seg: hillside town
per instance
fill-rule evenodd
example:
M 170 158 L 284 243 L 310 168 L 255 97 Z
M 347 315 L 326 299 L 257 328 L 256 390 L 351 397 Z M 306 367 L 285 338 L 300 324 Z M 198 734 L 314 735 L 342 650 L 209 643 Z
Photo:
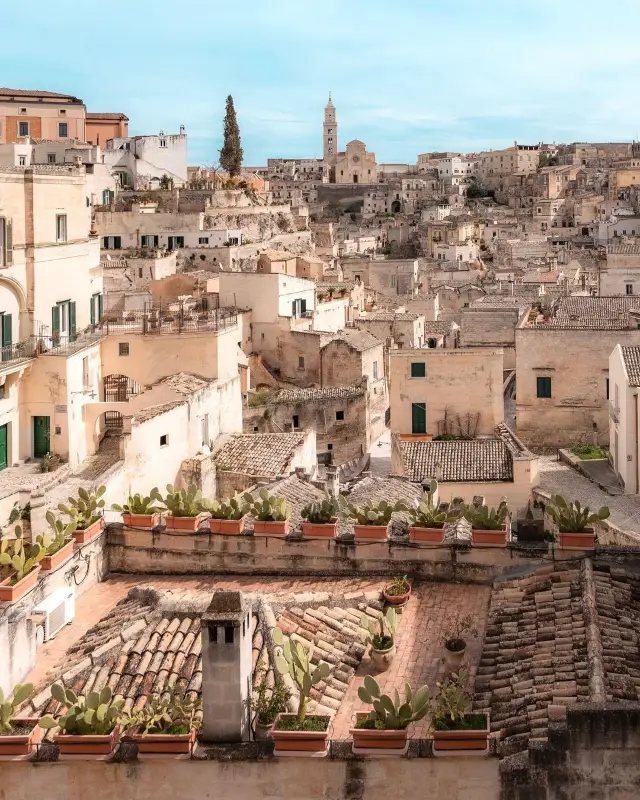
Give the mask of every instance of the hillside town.
M 141 135 L 134 108 L 95 112 L 74 94 L 0 87 L 0 798 L 187 797 L 361 800 L 426 797 L 436 800 L 624 800 L 640 793 L 640 150 L 639 142 L 510 143 L 495 151 L 417 153 L 414 163 L 378 163 L 374 143 L 340 138 L 340 97 L 318 98 L 317 135 L 323 158 L 289 158 L 280 151 L 259 166 L 245 165 L 234 99 L 227 99 L 219 164 L 192 164 L 187 127 Z

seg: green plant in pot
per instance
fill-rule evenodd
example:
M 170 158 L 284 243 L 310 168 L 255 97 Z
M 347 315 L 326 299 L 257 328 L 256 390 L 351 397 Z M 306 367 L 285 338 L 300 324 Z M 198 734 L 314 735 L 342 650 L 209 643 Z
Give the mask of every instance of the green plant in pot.
M 409 529 L 410 541 L 415 542 L 433 544 L 442 544 L 444 540 L 444 527 L 447 523 L 456 521 L 461 514 L 447 510 L 442 510 L 434 505 L 434 500 L 438 487 L 437 481 L 431 480 L 430 492 L 425 492 L 414 508 L 410 509 L 410 516 Z
M 202 495 L 200 490 L 194 486 L 178 489 L 169 483 L 166 488 L 167 493 L 162 500 L 169 513 L 165 515 L 164 521 L 167 529 L 178 532 L 192 533 L 198 530 L 200 522 Z
M 392 581 L 385 585 L 383 589 L 383 595 L 385 602 L 389 605 L 396 607 L 402 607 L 407 603 L 411 595 L 412 589 L 411 585 L 406 575 L 402 576 L 397 576 L 393 577 Z
M 456 612 L 449 620 L 445 626 L 443 634 L 443 641 L 445 653 L 445 668 L 447 672 L 456 672 L 461 666 L 465 658 L 468 637 L 477 637 L 477 631 L 473 623 L 473 619 L 471 615 L 462 615 Z
M 568 502 L 562 495 L 553 495 L 546 508 L 547 512 L 558 527 L 560 547 L 566 549 L 592 549 L 595 544 L 595 531 L 591 526 L 607 519 L 610 515 L 610 509 L 605 506 L 601 507 L 598 512 L 592 513 L 589 507 L 583 506 L 578 501 Z
M 45 550 L 40 543 L 29 544 L 24 542 L 21 526 L 15 526 L 16 539 L 3 539 L 0 543 L 0 567 L 5 568 L 3 576 L 0 572 L 0 601 L 15 602 L 36 585 L 40 569 L 39 563 L 45 554 Z
M 18 684 L 13 688 L 13 693 L 5 697 L 4 693 L 0 687 L 0 756 L 7 757 L 25 756 L 31 754 L 39 739 L 39 729 L 35 720 L 27 718 L 18 718 L 18 709 L 33 693 L 34 688 L 33 684 L 28 683 L 24 684 Z
M 81 544 L 87 542 L 101 531 L 104 526 L 103 511 L 105 504 L 103 497 L 106 491 L 106 486 L 86 489 L 79 487 L 77 497 L 68 497 L 68 504 L 60 504 L 57 509 L 75 522 L 76 528 L 73 535 L 77 543 Z
M 160 513 L 162 509 L 162 497 L 157 487 L 154 487 L 148 496 L 137 493 L 133 495 L 130 493 L 126 503 L 122 504 L 112 504 L 112 510 L 122 513 L 123 524 L 132 527 L 147 529 L 151 529 L 157 526 L 159 522 Z
M 259 681 L 254 690 L 251 706 L 255 714 L 254 735 L 256 740 L 265 740 L 269 729 L 273 724 L 278 714 L 286 712 L 291 693 L 284 683 L 281 676 L 277 675 L 270 686 L 268 678 L 268 671 L 265 667 L 259 671 Z
M 452 673 L 442 682 L 437 684 L 439 691 L 431 708 L 431 714 L 435 751 L 486 751 L 488 746 L 489 728 L 488 714 L 470 711 L 471 695 L 468 685 L 468 672 L 462 669 L 456 673 Z
M 46 730 L 60 729 L 61 733 L 54 735 L 54 740 L 59 746 L 61 755 L 110 755 L 119 737 L 119 724 L 123 717 L 124 698 L 114 699 L 110 688 L 106 687 L 99 692 L 93 691 L 86 696 L 79 696 L 61 682 L 51 685 L 51 697 L 62 705 L 65 710 L 61 716 L 55 717 L 51 714 L 44 715 L 39 722 L 39 726 Z
M 309 504 L 303 507 L 301 511 L 302 523 L 302 531 L 305 536 L 314 537 L 331 538 L 335 537 L 337 530 L 339 510 L 338 499 L 328 496 L 321 501 Z
M 44 550 L 44 555 L 40 561 L 41 569 L 46 572 L 55 569 L 72 555 L 74 542 L 73 533 L 77 527 L 74 518 L 67 522 L 55 516 L 50 509 L 46 514 L 46 520 L 50 527 L 50 531 L 36 537 L 36 541 Z
M 125 716 L 121 720 L 123 731 L 123 739 L 136 742 L 138 746 L 138 754 L 161 753 L 178 755 L 190 753 L 198 729 L 201 725 L 202 705 L 200 699 L 187 697 L 175 690 L 171 693 L 153 693 L 142 707 Z
M 203 499 L 199 505 L 201 511 L 210 515 L 209 524 L 211 533 L 218 533 L 238 535 L 244 532 L 245 519 L 250 510 L 250 506 L 242 495 L 236 493 L 230 500 L 211 500 Z
M 492 508 L 485 505 L 478 505 L 472 504 L 464 506 L 462 514 L 472 526 L 472 540 L 474 544 L 498 546 L 506 546 L 507 538 L 507 524 L 509 512 L 506 499 L 503 499 L 497 508 Z
M 407 729 L 410 724 L 424 718 L 430 710 L 429 689 L 426 684 L 413 692 L 409 684 L 405 684 L 403 698 L 396 687 L 392 696 L 383 694 L 377 681 L 368 674 L 364 679 L 363 685 L 358 688 L 358 695 L 361 701 L 373 707 L 370 712 L 357 715 L 356 724 L 351 733 L 356 751 L 370 748 L 375 749 L 396 750 L 401 754 L 404 750 L 407 740 Z
M 385 614 L 380 614 L 376 620 L 367 615 L 363 615 L 361 619 L 362 637 L 364 643 L 371 645 L 370 655 L 375 668 L 380 671 L 387 669 L 393 659 L 396 651 L 395 640 L 397 625 L 397 615 L 394 607 L 389 607 Z
M 342 498 L 343 511 L 348 518 L 354 520 L 354 534 L 356 541 L 383 541 L 387 539 L 392 516 L 395 512 L 406 512 L 410 510 L 408 505 L 401 500 L 393 504 L 383 500 L 377 503 L 369 502 L 360 506 L 353 504 Z
M 289 529 L 290 508 L 285 499 L 269 493 L 268 489 L 262 487 L 256 499 L 249 493 L 244 494 L 244 500 L 249 506 L 249 514 L 254 518 L 254 535 L 285 535 Z
M 324 715 L 308 715 L 308 705 L 311 691 L 314 686 L 327 679 L 332 671 L 326 662 L 320 662 L 316 668 L 312 667 L 313 648 L 307 649 L 298 641 L 287 639 L 279 628 L 272 628 L 271 637 L 274 644 L 281 649 L 281 654 L 276 654 L 275 665 L 280 674 L 289 678 L 299 694 L 297 712 L 293 714 L 279 713 L 275 720 L 270 734 L 275 744 L 276 753 L 280 750 L 294 751 L 300 748 L 301 741 L 305 751 L 315 750 L 319 752 L 326 750 L 327 733 L 331 717 Z

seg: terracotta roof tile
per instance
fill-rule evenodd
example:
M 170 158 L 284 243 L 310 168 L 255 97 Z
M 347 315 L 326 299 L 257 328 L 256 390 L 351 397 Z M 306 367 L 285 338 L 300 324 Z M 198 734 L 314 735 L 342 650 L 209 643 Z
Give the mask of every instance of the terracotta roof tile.
M 305 438 L 303 433 L 257 434 L 233 434 L 212 456 L 218 470 L 234 472 L 263 477 L 275 477 L 289 472 L 293 458 L 297 449 L 303 445 Z
M 622 355 L 629 380 L 629 386 L 636 387 L 640 386 L 640 347 L 636 346 L 621 346 Z
M 438 441 L 398 441 L 399 447 L 405 474 L 410 480 L 418 482 L 436 475 L 436 464 L 441 466 L 442 482 L 466 482 L 513 481 L 513 468 L 511 452 L 502 439 L 476 439 L 472 440 Z

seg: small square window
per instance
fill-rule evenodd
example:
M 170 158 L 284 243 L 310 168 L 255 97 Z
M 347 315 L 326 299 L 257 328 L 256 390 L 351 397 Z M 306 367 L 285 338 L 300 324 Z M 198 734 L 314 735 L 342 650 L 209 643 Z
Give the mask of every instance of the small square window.
M 27 114 L 27 108 L 21 108 L 20 111 L 21 114 Z
M 254 426 L 253 431 L 257 433 L 259 430 L 258 426 Z
M 336 421 L 344 421 L 344 411 L 342 410 L 338 411 L 336 411 Z
M 29 123 L 21 120 L 18 124 L 18 129 L 19 127 L 18 133 L 19 137 L 25 137 L 29 135 Z
M 305 360 L 303 356 L 299 356 L 298 359 L 298 369 L 304 369 L 305 367 Z
M 66 114 L 66 110 L 64 109 L 60 109 L 59 112 L 60 115 L 65 116 Z
M 234 642 L 234 631 L 233 627 L 228 626 L 230 627 L 225 627 L 225 643 L 228 644 L 233 644 Z
M 130 353 L 130 347 L 128 342 L 120 342 L 119 345 L 119 356 L 128 356 Z
M 551 398 L 551 377 L 537 377 L 537 398 Z
M 50 164 L 55 164 L 56 162 L 56 157 L 55 153 L 49 153 L 47 157 L 49 165 Z
M 160 445 L 161 447 L 169 445 L 168 444 L 168 435 L 166 434 L 160 436 Z
M 292 424 L 294 428 L 298 428 L 299 426 L 299 416 L 297 415 L 293 415 L 292 418 Z
M 333 445 L 332 443 L 328 443 L 327 446 L 327 450 L 330 451 L 333 449 Z
M 166 139 L 160 139 L 159 146 L 162 148 L 166 148 L 167 144 L 167 143 Z
M 64 122 L 64 123 L 60 122 L 62 123 L 58 123 L 59 137 L 60 138 L 67 138 L 68 136 L 68 123 Z
M 426 377 L 426 364 L 423 362 L 411 362 L 411 377 Z

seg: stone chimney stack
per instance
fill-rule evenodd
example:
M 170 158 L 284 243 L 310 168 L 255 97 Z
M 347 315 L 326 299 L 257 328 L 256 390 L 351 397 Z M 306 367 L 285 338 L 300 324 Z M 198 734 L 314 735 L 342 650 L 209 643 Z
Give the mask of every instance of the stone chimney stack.
M 339 482 L 338 469 L 334 466 L 326 466 L 326 491 L 331 497 L 338 498 L 339 494 Z
M 248 741 L 250 737 L 250 704 L 252 680 L 252 603 L 239 591 L 221 591 L 214 592 L 210 605 L 202 617 L 202 691 L 203 717 L 202 736 L 205 741 L 216 742 L 233 742 Z

